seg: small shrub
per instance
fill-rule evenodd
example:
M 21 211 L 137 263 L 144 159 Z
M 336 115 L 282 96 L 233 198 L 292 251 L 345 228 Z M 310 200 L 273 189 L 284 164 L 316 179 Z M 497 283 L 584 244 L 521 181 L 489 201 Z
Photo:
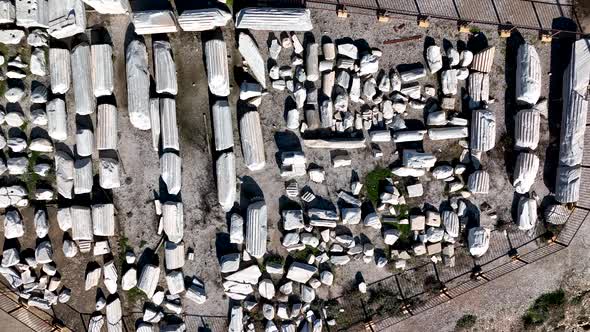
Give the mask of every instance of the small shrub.
M 532 306 L 527 311 L 523 317 L 524 324 L 528 327 L 529 326 L 540 325 L 547 321 L 552 316 L 556 316 L 560 317 L 564 315 L 565 293 L 562 289 L 556 291 L 544 294 L 537 298 Z
M 477 318 L 475 315 L 469 314 L 464 314 L 456 323 L 456 328 L 459 329 L 466 329 L 473 328 L 475 325 Z
M 391 171 L 388 169 L 379 167 L 368 173 L 365 179 L 365 186 L 369 200 L 375 205 L 378 203 L 380 186 L 381 182 L 386 179 L 391 177 Z

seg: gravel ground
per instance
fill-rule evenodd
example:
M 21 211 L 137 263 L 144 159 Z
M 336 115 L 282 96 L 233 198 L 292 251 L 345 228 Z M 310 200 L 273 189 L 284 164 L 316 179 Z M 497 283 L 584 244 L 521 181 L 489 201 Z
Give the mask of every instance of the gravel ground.
M 226 315 L 228 300 L 223 296 L 218 260 L 221 254 L 230 250 L 226 244 L 227 216 L 217 205 L 211 146 L 210 103 L 203 61 L 201 34 L 181 32 L 170 36 L 178 72 L 179 92 L 177 99 L 177 114 L 181 137 L 180 154 L 183 159 L 182 199 L 185 211 L 185 245 L 195 251 L 197 259 L 186 264 L 183 270 L 186 276 L 194 275 L 205 281 L 209 300 L 204 306 L 183 302 L 186 313 L 204 315 Z M 153 199 L 160 189 L 158 153 L 151 148 L 151 132 L 137 130 L 130 125 L 127 110 L 124 49 L 129 21 L 127 17 L 88 15 L 89 26 L 102 25 L 108 30 L 114 46 L 115 94 L 119 115 L 119 152 L 122 168 L 122 186 L 112 192 L 117 215 L 119 236 L 110 240 L 115 257 L 122 251 L 119 243 L 125 244 L 139 255 L 147 248 L 154 250 L 161 239 L 156 233 L 158 220 L 153 205 Z M 376 23 L 373 17 L 356 16 L 352 19 L 341 21 L 331 12 L 313 12 L 315 40 L 327 35 L 334 40 L 348 36 L 384 51 L 379 67 L 387 69 L 403 64 L 422 61 L 425 39 L 396 45 L 382 45 L 383 40 L 420 34 L 433 39 L 440 46 L 445 38 L 455 45 L 459 39 L 476 48 L 481 46 L 468 41 L 469 34 L 457 34 L 455 25 L 436 22 L 427 30 L 418 29 L 413 22 L 396 20 L 386 24 Z M 513 156 L 506 132 L 510 133 L 514 106 L 504 101 L 510 98 L 515 67 L 506 57 L 513 58 L 516 51 L 498 38 L 496 30 L 480 27 L 482 35 L 486 36 L 487 44 L 497 46 L 489 93 L 497 100 L 493 106 L 497 116 L 497 148 L 484 157 L 483 164 L 492 177 L 491 194 L 473 199 L 474 204 L 488 203 L 498 212 L 498 220 L 510 220 L 513 197 L 510 172 Z M 237 122 L 234 117 L 234 148 L 237 158 L 237 173 L 245 190 L 261 190 L 268 208 L 269 250 L 284 255 L 285 251 L 280 244 L 280 212 L 287 202 L 284 196 L 284 181 L 279 174 L 279 165 L 276 157 L 287 137 L 300 137 L 299 133 L 287 133 L 283 116 L 286 93 L 271 91 L 263 100 L 259 110 L 263 127 L 267 164 L 263 171 L 251 172 L 243 165 Z M 377 166 L 385 167 L 397 161 L 394 145 L 383 144 L 383 159 L 374 160 L 369 149 L 351 151 L 352 167 L 333 169 L 329 152 L 303 149 L 309 163 L 314 163 L 326 169 L 326 183 L 318 185 L 304 179 L 298 180 L 300 188 L 307 184 L 318 195 L 335 203 L 338 190 L 349 190 L 353 170 L 362 178 Z M 82 312 L 93 312 L 95 290 L 83 292 L 83 270 L 92 257 L 88 254 L 76 256 L 74 260 L 64 261 L 60 254 L 61 235 L 55 223 L 55 210 L 49 209 L 53 228 L 50 233 L 59 269 L 73 293 L 70 305 Z M 377 269 L 374 264 L 353 261 L 344 267 L 334 268 L 337 284 L 321 291 L 322 298 L 337 296 L 350 285 L 359 270 L 369 283 L 391 275 L 390 269 Z M 451 161 L 459 157 L 460 151 L 457 142 L 433 142 L 426 140 L 424 150 L 434 152 L 440 160 Z M 425 202 L 438 207 L 443 200 L 444 189 L 440 183 L 424 180 L 426 195 L 422 198 L 409 201 L 412 207 L 421 207 Z M 548 81 L 550 47 L 539 43 L 534 33 L 523 33 L 524 39 L 534 44 L 542 60 L 544 82 Z M 230 71 L 242 65 L 236 49 L 234 31 L 229 27 L 224 32 L 230 54 Z M 349 227 L 353 235 L 363 234 L 378 248 L 385 248 L 379 232 L 359 226 Z M 549 175 L 540 174 L 534 189 L 542 199 L 550 192 L 545 183 L 553 183 L 553 178 Z M 543 153 L 553 142 L 548 130 L 541 130 L 544 134 L 538 149 L 543 167 Z M 129 312 L 141 309 L 141 302 L 121 291 Z M 265 56 L 268 33 L 253 33 Z M 249 196 L 244 189 L 235 210 L 245 212 Z M 549 289 L 558 279 L 557 275 L 548 273 L 543 289 Z M 506 296 L 519 303 L 515 294 L 508 286 L 512 282 L 506 282 Z M 233 81 L 230 104 L 235 105 L 238 89 Z M 424 119 L 422 112 L 412 110 L 408 116 L 413 119 Z M 283 50 L 279 63 L 288 64 L 289 54 Z M 431 77 L 421 82 L 438 86 L 437 78 Z M 25 238 L 22 246 L 32 246 L 34 239 Z M 70 133 L 74 132 L 74 118 L 70 117 Z M 151 55 L 151 37 L 145 41 Z M 32 229 L 32 217 L 27 217 L 28 229 Z M 483 219 L 482 223 L 492 225 L 497 221 Z M 68 95 L 68 106 L 73 105 L 71 91 Z M 476 293 L 463 297 L 477 299 Z M 538 274 L 526 274 L 529 280 Z M 489 301 L 495 299 L 490 289 Z M 479 307 L 483 311 L 486 307 L 482 301 Z M 549 126 L 544 119 L 542 128 Z M 31 210 L 24 215 L 33 216 Z M 555 262 L 566 264 L 552 257 Z M 166 285 L 162 276 L 161 285 Z M 526 306 L 519 304 L 519 310 Z

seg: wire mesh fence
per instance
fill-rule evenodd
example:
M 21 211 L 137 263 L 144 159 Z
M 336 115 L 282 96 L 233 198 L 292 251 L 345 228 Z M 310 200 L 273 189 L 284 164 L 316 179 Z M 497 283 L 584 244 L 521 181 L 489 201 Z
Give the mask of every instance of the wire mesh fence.
M 400 309 L 387 316 L 379 315 L 371 315 L 371 311 L 364 310 L 364 307 L 353 313 L 350 307 L 346 311 L 349 319 L 338 324 L 339 330 L 356 330 L 362 327 L 376 331 L 392 326 L 410 317 L 435 307 L 456 297 L 478 288 L 492 281 L 527 265 L 567 248 L 588 215 L 588 210 L 578 208 L 573 211 L 559 234 L 553 235 L 542 228 L 526 233 L 509 230 L 492 232 L 489 253 L 479 258 L 474 258 L 465 250 L 456 251 L 455 265 L 450 267 L 440 264 L 430 263 L 413 268 L 368 285 L 367 294 L 380 290 L 385 283 L 397 285 L 400 296 L 388 298 Z M 342 298 L 332 300 L 334 304 L 347 302 L 351 299 L 357 298 L 357 294 L 349 294 Z M 368 296 L 361 305 L 366 307 L 374 305 Z M 338 306 L 331 308 L 331 312 L 338 312 Z M 380 303 L 384 306 L 390 306 L 394 304 Z M 351 323 L 355 319 L 359 320 L 355 323 Z
M 305 7 L 321 10 L 335 10 L 345 8 L 349 14 L 372 15 L 377 16 L 377 14 L 394 18 L 427 17 L 464 23 L 505 26 L 542 31 L 560 32 L 560 25 L 556 23 L 556 18 L 568 18 L 579 24 L 574 4 L 570 0 L 435 0 L 295 0 L 243 0 L 243 6 Z

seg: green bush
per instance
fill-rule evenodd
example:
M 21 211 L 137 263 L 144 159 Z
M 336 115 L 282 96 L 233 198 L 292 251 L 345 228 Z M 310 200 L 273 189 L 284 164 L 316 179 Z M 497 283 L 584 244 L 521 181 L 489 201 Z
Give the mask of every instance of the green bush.
M 532 306 L 527 311 L 523 317 L 523 319 L 525 326 L 529 326 L 540 325 L 546 321 L 552 316 L 562 317 L 564 312 L 565 296 L 565 292 L 561 289 L 556 291 L 544 294 L 537 298 Z
M 368 173 L 365 179 L 365 186 L 369 200 L 375 205 L 379 202 L 379 194 L 380 186 L 381 182 L 386 179 L 391 177 L 391 171 L 388 169 L 379 167 Z
M 468 329 L 474 327 L 476 322 L 477 318 L 475 315 L 469 314 L 464 314 L 456 323 L 456 328 L 459 329 Z

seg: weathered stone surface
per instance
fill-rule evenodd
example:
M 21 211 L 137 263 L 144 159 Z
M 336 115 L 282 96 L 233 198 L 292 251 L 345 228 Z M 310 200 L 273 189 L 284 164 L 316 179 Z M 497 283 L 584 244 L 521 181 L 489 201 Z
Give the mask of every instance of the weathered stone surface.
M 230 243 L 242 244 L 244 240 L 244 222 L 243 218 L 239 215 L 235 213 L 231 215 L 230 222 Z
M 215 147 L 217 151 L 225 150 L 234 146 L 233 136 L 232 113 L 227 100 L 218 100 L 212 107 L 213 128 L 214 132 L 215 142 Z
M 259 7 L 241 9 L 236 16 L 236 22 L 235 24 L 237 29 L 263 30 L 278 31 L 310 31 L 313 27 L 311 19 L 310 10 L 301 8 L 281 8 Z
M 72 199 L 72 194 L 74 183 L 74 161 L 71 156 L 67 153 L 63 151 L 57 151 L 55 154 L 55 162 L 56 178 L 57 190 L 59 194 L 65 198 Z
M 51 244 L 52 243 L 48 241 L 44 241 L 40 243 L 36 246 L 35 253 L 35 258 L 36 262 L 40 264 L 44 264 L 49 263 L 53 261 L 52 258 L 53 252 Z
M 178 23 L 183 31 L 201 31 L 212 30 L 218 27 L 224 27 L 232 19 L 232 15 L 226 11 L 219 8 L 204 8 L 202 9 L 184 10 L 178 18 Z
M 109 96 L 113 93 L 114 87 L 114 79 L 113 62 L 112 57 L 113 57 L 111 44 L 96 44 L 91 46 L 91 62 L 93 85 L 93 93 L 95 97 Z
M 0 24 L 14 23 L 16 14 L 14 5 L 11 1 L 7 0 L 2 0 L 4 1 L 0 1 Z
M 67 125 L 66 108 L 65 101 L 60 98 L 53 98 L 47 105 L 48 132 L 49 136 L 53 139 L 59 141 L 63 141 L 67 139 Z
M 254 78 L 260 83 L 263 88 L 266 88 L 266 63 L 261 54 L 255 41 L 247 34 L 242 32 L 239 36 L 238 44 L 238 48 L 240 53 L 246 62 Z
M 293 262 L 288 270 L 286 278 L 296 282 L 303 283 L 301 284 L 307 283 L 312 276 L 317 272 L 317 268 L 315 266 L 302 263 L 298 262 Z
M 489 247 L 490 235 L 490 230 L 486 228 L 480 227 L 474 227 L 469 230 L 468 235 L 468 241 L 470 254 L 476 257 L 480 257 L 484 255 L 487 251 Z
M 473 55 L 471 66 L 472 70 L 484 73 L 489 73 L 492 69 L 495 52 L 495 47 L 491 46 Z
M 15 29 L 13 30 L 8 29 L 4 30 L 0 30 L 0 42 L 1 44 L 10 45 L 15 45 L 21 42 L 25 35 L 24 31 Z
M 240 138 L 241 138 L 244 161 L 247 167 L 252 171 L 257 171 L 263 169 L 266 163 L 265 154 L 264 143 L 262 135 L 262 130 L 260 122 L 260 114 L 256 111 L 249 111 L 240 117 Z
M 95 9 L 98 13 L 103 14 L 128 14 L 131 10 L 130 4 L 128 0 L 83 0 L 85 3 Z
M 489 173 L 482 170 L 478 170 L 473 173 L 469 176 L 468 183 L 468 189 L 471 193 L 478 194 L 486 194 L 489 192 L 490 180 Z
M 113 236 L 115 232 L 115 223 L 114 208 L 113 204 L 93 204 L 92 207 L 92 212 L 93 234 L 99 236 Z
M 515 148 L 536 150 L 540 137 L 540 120 L 541 116 L 539 111 L 534 109 L 526 109 L 518 112 L 515 118 Z
M 152 298 L 158 284 L 160 273 L 160 268 L 154 265 L 146 264 L 143 268 L 139 279 L 137 284 L 137 288 L 144 292 L 148 298 Z
M 468 76 L 467 83 L 469 94 L 469 107 L 472 109 L 476 109 L 480 107 L 482 102 L 489 102 L 489 75 L 484 73 L 475 72 Z
M 233 281 L 238 283 L 242 283 L 254 285 L 258 283 L 258 280 L 262 274 L 260 270 L 257 265 L 253 265 L 232 274 L 224 278 L 229 281 Z
M 403 151 L 403 166 L 411 168 L 429 168 L 433 167 L 436 162 L 436 158 L 433 154 L 416 152 L 415 150 L 409 150 L 407 149 Z
M 90 193 L 92 190 L 93 181 L 92 158 L 83 158 L 77 159 L 74 163 L 74 170 L 75 168 L 74 177 L 74 192 L 76 195 L 81 194 Z
M 313 82 L 317 81 L 319 78 L 319 45 L 316 43 L 310 43 L 307 45 L 306 52 L 305 71 L 307 76 L 307 80 Z
M 474 110 L 472 113 L 470 148 L 477 151 L 486 152 L 494 148 L 496 137 L 496 116 L 491 110 Z
M 518 155 L 516 159 L 516 163 L 514 171 L 514 176 L 513 185 L 517 193 L 523 194 L 528 193 L 530 189 L 534 183 L 537 176 L 539 165 L 539 159 L 535 154 L 523 152 Z
M 71 219 L 72 235 L 72 239 L 78 241 L 89 241 L 93 240 L 93 230 L 91 210 L 90 207 L 82 206 L 72 206 L 70 209 Z M 67 227 L 67 219 L 68 218 L 64 217 L 62 226 L 59 228 L 63 228 Z
M 53 37 L 57 39 L 64 39 L 84 32 L 86 28 L 86 16 L 84 4 L 81 0 L 49 0 L 48 23 L 48 33 Z
M 169 241 L 176 243 L 181 242 L 183 235 L 184 221 L 184 217 L 183 204 L 179 202 L 166 202 L 162 204 L 163 231 L 167 236 Z
M 159 99 L 160 103 L 161 129 L 161 133 L 162 149 L 171 149 L 179 151 L 179 137 L 177 121 L 176 116 L 176 103 L 174 98 L 163 97 Z
M 267 209 L 264 201 L 259 201 L 250 204 L 247 209 L 246 228 L 246 249 L 251 256 L 257 258 L 261 258 L 266 253 L 267 237 Z
M 126 51 L 126 75 L 128 102 L 128 107 L 130 121 L 133 126 L 142 130 L 146 130 L 150 128 L 149 100 L 150 74 L 148 66 L 148 56 L 145 44 L 140 39 L 134 39 L 128 45 Z
M 182 160 L 180 156 L 173 152 L 164 152 L 160 158 L 161 174 L 162 179 L 166 186 L 168 193 L 172 195 L 176 195 L 180 192 L 181 188 L 182 179 L 181 174 Z
M 205 55 L 208 83 L 211 93 L 218 96 L 228 96 L 230 92 L 229 84 L 230 80 L 228 68 L 228 60 L 226 42 L 222 39 L 218 39 L 214 38 L 206 41 L 204 51 Z
M 234 205 L 236 197 L 236 179 L 235 156 L 233 152 L 223 152 L 218 158 L 216 162 L 216 168 L 217 190 L 219 203 L 224 211 L 229 211 Z
M 558 202 L 563 203 L 570 203 L 578 201 L 579 197 L 579 193 L 581 177 L 581 170 L 579 166 L 575 167 L 563 166 L 559 166 L 557 169 L 556 180 L 556 188 L 555 197 Z
M 526 43 L 519 46 L 516 61 L 517 66 L 516 75 L 516 98 L 517 102 L 532 105 L 536 104 L 540 97 L 542 84 L 541 69 L 540 59 L 533 45 Z
M 99 181 L 101 188 L 106 189 L 111 189 L 120 187 L 119 166 L 119 160 L 112 158 L 99 158 Z
M 135 28 L 135 32 L 140 35 L 150 34 L 169 33 L 177 32 L 175 21 L 175 16 L 173 12 L 169 10 L 148 10 L 144 11 L 135 11 L 132 15 L 132 21 Z
M 454 127 L 432 128 L 428 129 L 428 135 L 431 140 L 437 140 L 456 139 L 465 138 L 469 136 L 469 132 L 468 127 L 460 126 Z
M 78 252 L 78 249 L 76 244 L 74 241 L 66 239 L 63 243 L 62 248 L 65 257 L 70 258 L 75 257 Z
M 535 227 L 537 220 L 537 204 L 535 199 L 531 198 L 521 197 L 521 198 L 518 204 L 517 219 L 517 224 L 519 229 L 525 231 L 529 230 Z
M 34 48 L 31 53 L 30 70 L 33 75 L 41 76 L 45 76 L 47 73 L 47 69 L 46 58 L 44 50 L 40 48 Z
M 59 48 L 49 48 L 49 65 L 51 82 L 50 85 L 52 92 L 56 94 L 64 94 L 70 89 L 71 75 L 70 77 L 71 69 L 71 58 L 70 53 L 67 49 Z
M 90 46 L 88 43 L 82 43 L 73 48 L 71 56 L 72 76 L 73 81 L 76 82 L 73 86 L 74 94 L 74 98 L 76 109 L 76 114 L 85 115 L 94 113 L 94 109 L 96 108 L 96 100 L 94 96 L 94 91 L 92 85 L 92 65 L 91 61 Z
M 154 63 L 154 67 L 156 87 L 156 92 L 161 93 L 165 93 L 173 95 L 177 95 L 178 89 L 176 71 L 176 66 L 172 56 L 172 50 L 169 42 L 157 40 L 153 42 Z
M 440 47 L 435 45 L 430 45 L 426 50 L 426 59 L 429 68 L 430 74 L 434 74 L 439 71 L 442 67 L 443 63 L 442 62 L 442 55 Z

